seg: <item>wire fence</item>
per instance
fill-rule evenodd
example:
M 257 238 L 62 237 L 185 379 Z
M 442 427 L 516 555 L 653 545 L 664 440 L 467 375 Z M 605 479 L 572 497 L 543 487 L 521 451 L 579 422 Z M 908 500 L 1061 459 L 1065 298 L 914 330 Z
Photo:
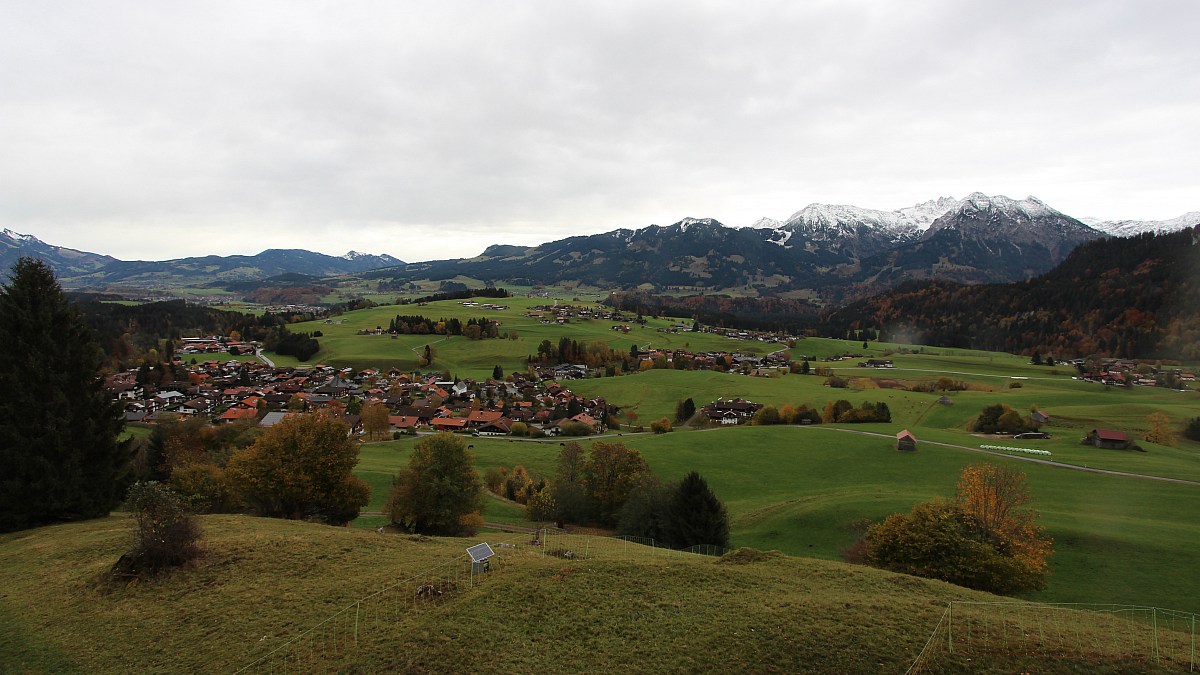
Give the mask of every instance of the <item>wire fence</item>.
M 347 605 L 329 617 L 255 659 L 236 672 L 273 673 L 302 673 L 353 669 L 355 651 L 375 636 L 404 629 L 404 623 L 418 613 L 447 604 L 512 569 L 518 554 L 571 560 L 616 559 L 647 559 L 702 555 L 722 555 L 727 549 L 714 546 L 698 546 L 680 550 L 672 549 L 652 539 L 571 534 L 556 529 L 542 529 L 529 534 L 516 534 L 506 539 L 491 541 L 496 554 L 485 563 L 475 563 L 465 554 L 389 585 Z
M 951 602 L 947 606 L 933 632 L 908 672 L 923 673 L 957 669 L 970 663 L 983 668 L 990 659 L 1012 664 L 1026 663 L 1047 665 L 1056 662 L 1101 666 L 1155 667 L 1167 671 L 1195 672 L 1200 669 L 1197 653 L 1197 614 L 1152 607 L 1121 605 L 1004 602 Z

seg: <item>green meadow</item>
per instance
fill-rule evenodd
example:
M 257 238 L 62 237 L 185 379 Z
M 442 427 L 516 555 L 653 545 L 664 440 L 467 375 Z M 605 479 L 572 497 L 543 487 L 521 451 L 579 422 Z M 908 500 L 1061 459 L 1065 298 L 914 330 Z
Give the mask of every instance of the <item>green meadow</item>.
M 535 306 L 554 304 L 554 299 L 513 297 L 504 299 L 478 299 L 508 306 L 507 310 L 490 310 L 479 307 L 465 307 L 458 301 L 438 301 L 423 307 L 415 304 L 382 306 L 352 312 L 330 319 L 295 324 L 289 327 L 294 332 L 321 332 L 321 349 L 309 362 L 344 367 L 418 369 L 418 352 L 428 343 L 437 351 L 432 369 L 448 370 L 458 377 L 483 378 L 490 376 L 495 365 L 501 365 L 505 372 L 525 369 L 527 356 L 537 353 L 538 345 L 545 339 L 556 345 L 562 336 L 585 344 L 600 341 L 616 350 L 627 351 L 633 346 L 701 351 L 740 351 L 750 354 L 764 354 L 780 347 L 757 342 L 734 340 L 716 335 L 686 331 L 678 334 L 660 333 L 656 329 L 669 327 L 680 320 L 648 318 L 645 327 L 633 323 L 628 334 L 611 329 L 615 322 L 597 319 L 573 319 L 566 325 L 543 324 L 537 319 L 521 316 Z M 471 340 L 460 336 L 428 335 L 357 335 L 358 331 L 385 328 L 396 315 L 422 315 L 435 320 L 457 318 L 463 321 L 483 317 L 500 322 L 500 334 L 515 333 L 516 339 Z M 269 354 L 271 359 L 280 365 L 296 365 L 295 359 Z M 563 298 L 558 303 L 595 306 L 595 299 L 585 303 Z
M 922 347 L 805 337 L 792 350 L 792 357 L 811 356 L 849 382 L 848 388 L 829 388 L 821 375 L 756 377 L 707 371 L 664 370 L 569 382 L 573 391 L 635 411 L 638 425 L 673 414 L 678 401 L 691 397 L 698 407 L 717 398 L 740 397 L 765 404 L 822 407 L 831 400 L 887 402 L 892 424 L 680 429 L 668 435 L 631 434 L 626 426 L 608 437 L 639 449 L 659 478 L 674 481 L 693 469 L 702 473 L 731 510 L 733 545 L 780 550 L 792 554 L 838 561 L 860 534 L 856 526 L 910 508 L 919 501 L 952 494 L 961 468 L 976 462 L 1008 463 L 1025 471 L 1046 529 L 1056 543 L 1049 589 L 1031 596 L 1039 600 L 1145 603 L 1196 611 L 1200 582 L 1187 569 L 1200 553 L 1200 527 L 1187 514 L 1200 513 L 1200 486 L 1076 471 L 1074 466 L 1200 482 L 1200 444 L 1180 438 L 1174 448 L 1141 441 L 1144 452 L 1096 449 L 1079 442 L 1091 428 L 1118 428 L 1140 440 L 1151 412 L 1165 412 L 1177 430 L 1200 413 L 1200 393 L 1147 388 L 1113 388 L 1072 379 L 1074 368 L 1030 365 L 1027 357 L 971 350 Z M 519 369 L 541 341 L 568 337 L 586 343 L 598 340 L 623 351 L 631 345 L 765 354 L 780 346 L 686 331 L 675 335 L 656 331 L 680 320 L 651 318 L 628 334 L 611 331 L 612 321 L 595 320 L 546 325 L 520 315 L 535 305 L 553 303 L 545 298 L 508 298 L 504 312 L 463 306 L 457 301 L 382 307 L 348 313 L 330 323 L 297 324 L 295 330 L 322 330 L 322 351 L 312 360 L 334 365 L 417 368 L 415 351 L 430 343 L 438 351 L 434 366 L 460 377 L 487 378 L 496 364 L 508 372 Z M 501 321 L 500 333 L 515 332 L 518 339 L 473 341 L 455 336 L 357 336 L 357 331 L 386 325 L 397 313 L 465 319 L 484 316 Z M 561 441 L 470 438 L 479 470 L 521 464 L 535 474 L 552 475 Z M 1050 415 L 1050 439 L 1026 441 L 976 435 L 968 429 L 983 407 L 1004 402 L 1025 415 L 1034 407 Z M 380 510 L 393 475 L 406 464 L 413 439 L 364 445 L 359 472 L 374 488 L 370 511 Z M 976 452 L 984 444 L 1051 451 L 1056 466 Z M 856 359 L 829 362 L 822 359 L 850 352 L 895 361 L 895 369 L 858 369 Z M 483 515 L 491 522 L 521 522 L 519 507 L 491 499 Z M 910 392 L 903 386 L 945 377 L 966 384 L 966 391 Z M 905 427 L 923 441 L 915 454 L 896 453 L 892 436 Z M 376 526 L 380 517 L 372 516 L 358 524 Z

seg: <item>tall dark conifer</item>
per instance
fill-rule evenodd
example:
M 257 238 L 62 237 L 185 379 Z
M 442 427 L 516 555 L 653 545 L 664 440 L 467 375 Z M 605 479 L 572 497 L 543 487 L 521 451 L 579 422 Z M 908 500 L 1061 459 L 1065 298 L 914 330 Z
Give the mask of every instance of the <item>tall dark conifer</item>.
M 106 394 L 99 374 L 103 356 L 83 318 L 67 301 L 51 269 L 44 262 L 23 257 L 12 267 L 7 284 L 0 285 L 0 531 L 13 531 L 43 524 L 104 516 L 121 501 L 126 487 L 129 463 L 129 443 L 117 441 L 123 425 L 120 409 Z
M 677 548 L 685 548 L 697 545 L 711 545 L 727 547 L 729 540 L 729 527 L 727 510 L 700 475 L 694 471 L 688 474 L 677 487 L 668 507 L 667 527 L 671 544 Z

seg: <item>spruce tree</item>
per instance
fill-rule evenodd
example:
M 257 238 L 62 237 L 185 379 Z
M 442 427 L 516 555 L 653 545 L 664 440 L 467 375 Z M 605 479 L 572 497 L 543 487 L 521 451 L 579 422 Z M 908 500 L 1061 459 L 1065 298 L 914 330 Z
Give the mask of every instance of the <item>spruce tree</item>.
M 12 531 L 49 523 L 106 516 L 122 499 L 127 483 L 130 460 L 129 443 L 117 441 L 124 424 L 119 406 L 105 393 L 100 375 L 103 356 L 82 316 L 69 303 L 50 268 L 42 261 L 23 257 L 12 267 L 7 284 L 0 285 L 0 410 L 0 531 Z
M 727 547 L 729 540 L 729 527 L 727 510 L 698 473 L 692 470 L 679 484 L 670 502 L 667 525 L 671 545 L 676 548 L 684 548 L 703 544 Z

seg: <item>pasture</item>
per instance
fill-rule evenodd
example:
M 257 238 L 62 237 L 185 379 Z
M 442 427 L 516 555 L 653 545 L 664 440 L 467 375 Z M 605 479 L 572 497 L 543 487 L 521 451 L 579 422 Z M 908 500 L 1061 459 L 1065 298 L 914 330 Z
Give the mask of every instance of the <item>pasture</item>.
M 546 339 L 556 346 L 561 337 L 571 338 L 583 344 L 599 341 L 618 351 L 627 352 L 632 346 L 699 351 L 740 351 L 761 355 L 781 347 L 758 342 L 734 340 L 711 334 L 686 331 L 677 334 L 658 332 L 678 321 L 648 318 L 645 326 L 633 324 L 629 333 L 611 330 L 616 322 L 598 319 L 573 319 L 567 324 L 542 324 L 539 319 L 521 316 L 535 306 L 554 304 L 554 299 L 513 297 L 502 299 L 478 299 L 509 306 L 505 311 L 463 306 L 460 301 L 438 301 L 425 305 L 389 305 L 351 312 L 329 319 L 294 324 L 288 328 L 294 332 L 321 332 L 321 349 L 309 362 L 344 367 L 417 370 L 419 352 L 428 344 L 436 350 L 436 357 L 430 369 L 445 370 L 455 376 L 482 379 L 491 375 L 494 365 L 499 365 L 507 372 L 526 369 L 526 357 L 537 354 L 539 343 Z M 435 320 L 456 318 L 464 322 L 474 317 L 498 321 L 500 334 L 515 334 L 516 339 L 471 340 L 461 336 L 432 335 L 358 335 L 359 331 L 386 327 L 396 315 L 421 315 Z M 296 365 L 296 360 L 271 354 L 270 358 L 281 365 Z M 579 306 L 595 306 L 593 302 L 576 302 L 566 299 L 559 302 Z
M 1200 609 L 1192 599 L 1200 596 L 1200 581 L 1187 571 L 1200 552 L 1200 523 L 1179 514 L 1200 512 L 1200 485 L 1185 485 L 1096 474 L 973 453 L 924 443 L 916 453 L 896 453 L 893 439 L 839 431 L 833 424 L 809 427 L 748 427 L 607 438 L 638 449 L 659 479 L 680 480 L 688 471 L 699 471 L 730 510 L 733 545 L 779 550 L 794 555 L 840 560 L 859 535 L 858 521 L 876 521 L 931 498 L 952 496 L 958 475 L 966 465 L 983 462 L 1009 464 L 1027 473 L 1034 504 L 1055 544 L 1049 588 L 1030 597 L 1040 601 L 1146 603 L 1192 611 Z M 561 441 L 532 442 L 507 439 L 470 438 L 477 470 L 522 464 L 534 475 L 553 475 Z M 361 470 L 397 471 L 407 463 L 413 439 L 365 445 Z M 1155 465 L 1164 473 L 1177 473 L 1195 458 L 1166 458 Z M 889 432 L 895 425 L 855 425 L 850 431 Z
M 1180 438 L 1175 448 L 1141 442 L 1146 452 L 1103 450 L 1079 444 L 1080 438 L 1093 428 L 1116 428 L 1140 440 L 1151 412 L 1165 412 L 1177 430 L 1200 413 L 1200 393 L 1150 388 L 1113 388 L 1073 379 L 1071 366 L 1032 366 L 1026 357 L 961 349 L 925 348 L 830 339 L 804 338 L 791 352 L 816 357 L 813 367 L 828 367 L 849 382 L 848 388 L 829 388 L 821 376 L 752 377 L 708 371 L 655 370 L 625 376 L 571 381 L 570 388 L 585 397 L 600 397 L 637 414 L 637 425 L 674 414 L 677 401 L 691 397 L 698 407 L 718 398 L 740 397 L 766 404 L 822 407 L 831 400 L 887 402 L 892 424 L 684 429 L 663 436 L 633 435 L 624 427 L 616 439 L 638 449 L 661 480 L 677 480 L 693 469 L 702 473 L 731 510 L 734 545 L 778 549 L 792 554 L 837 560 L 860 534 L 855 525 L 911 508 L 916 502 L 952 494 L 960 469 L 974 462 L 1010 463 L 1028 473 L 1031 490 L 1056 549 L 1049 589 L 1034 596 L 1039 600 L 1146 603 L 1195 610 L 1185 599 L 1200 597 L 1200 582 L 1185 571 L 1200 552 L 1200 527 L 1183 514 L 1200 512 L 1200 486 L 1084 472 L 971 452 L 986 444 L 1049 450 L 1055 463 L 1200 482 L 1200 444 Z M 546 298 L 509 298 L 504 312 L 464 306 L 456 301 L 376 308 L 349 313 L 331 323 L 298 324 L 294 330 L 322 330 L 322 351 L 314 360 L 336 365 L 416 368 L 416 350 L 430 343 L 438 352 L 433 366 L 461 377 L 486 378 L 496 364 L 508 372 L 521 368 L 543 339 L 555 344 L 562 335 L 584 343 L 600 341 L 622 351 L 631 345 L 764 354 L 780 346 L 685 331 L 677 334 L 657 332 L 679 321 L 653 317 L 627 335 L 611 330 L 612 321 L 596 320 L 547 325 L 521 315 Z M 482 316 L 500 320 L 500 333 L 515 332 L 518 339 L 471 341 L 461 337 L 357 335 L 358 330 L 385 326 L 397 313 L 465 319 Z M 470 438 L 478 469 L 521 464 L 535 474 L 552 475 L 561 441 Z M 1048 440 L 1023 441 L 972 434 L 970 424 L 984 407 L 1003 402 L 1026 416 L 1033 406 L 1050 415 Z M 369 510 L 380 508 L 393 474 L 406 463 L 413 439 L 364 445 L 359 472 L 376 490 Z M 857 359 L 829 362 L 820 359 L 849 352 L 894 360 L 895 369 L 859 369 Z M 916 454 L 897 454 L 890 436 L 907 427 L 923 442 Z M 965 384 L 965 391 L 931 392 L 908 391 L 904 386 L 944 378 Z M 483 514 L 489 521 L 515 522 L 521 513 L 510 504 L 493 499 Z M 865 430 L 889 437 L 855 434 Z

